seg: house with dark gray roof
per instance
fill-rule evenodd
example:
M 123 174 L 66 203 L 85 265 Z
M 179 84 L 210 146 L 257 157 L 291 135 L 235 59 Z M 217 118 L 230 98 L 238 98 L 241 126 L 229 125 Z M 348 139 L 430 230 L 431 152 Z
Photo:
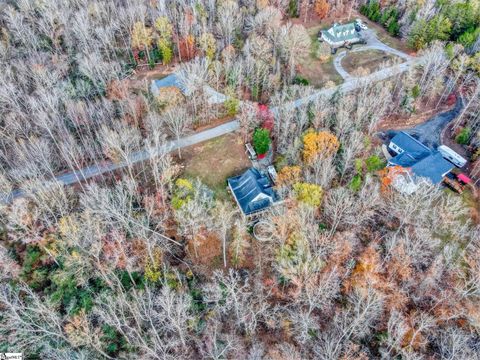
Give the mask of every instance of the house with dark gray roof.
M 274 190 L 271 182 L 268 176 L 261 173 L 256 168 L 250 168 L 244 174 L 230 178 L 227 180 L 229 188 L 235 198 L 237 203 L 244 215 L 248 216 L 266 209 L 277 201 L 277 195 Z
M 419 141 L 409 134 L 403 131 L 402 131 L 397 134 L 391 139 L 388 147 L 397 154 L 404 153 L 404 152 L 413 153 L 420 155 L 423 153 L 429 153 L 430 149 L 425 145 Z
M 444 177 L 454 168 L 453 164 L 445 159 L 440 152 L 436 150 L 432 150 L 406 132 L 400 132 L 392 138 L 389 144 L 388 148 L 397 154 L 388 161 L 388 166 L 397 166 L 408 170 L 410 175 L 405 178 L 401 186 L 397 187 L 400 191 L 410 189 L 404 192 L 413 192 L 414 187 L 411 183 L 427 180 L 434 184 L 438 184 L 442 182 Z

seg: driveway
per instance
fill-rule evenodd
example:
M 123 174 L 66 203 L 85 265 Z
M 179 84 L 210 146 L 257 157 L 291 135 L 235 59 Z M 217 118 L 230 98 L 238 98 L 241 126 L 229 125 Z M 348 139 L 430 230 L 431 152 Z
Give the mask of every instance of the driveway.
M 364 31 L 363 31 L 367 44 L 365 45 L 360 45 L 349 51 L 352 52 L 358 52 L 370 50 L 377 50 L 392 54 L 401 58 L 407 61 L 411 60 L 413 58 L 411 56 L 403 52 L 393 48 L 385 44 L 378 39 L 374 30 L 369 29 Z M 344 80 L 351 80 L 356 78 L 356 77 L 347 72 L 343 67 L 342 62 L 343 59 L 349 52 L 346 48 L 334 58 L 334 66 L 337 72 L 341 75 Z
M 381 70 L 361 78 L 352 78 L 338 86 L 326 89 L 322 89 L 313 94 L 303 98 L 284 104 L 283 107 L 290 108 L 297 108 L 310 102 L 320 97 L 328 97 L 337 92 L 350 92 L 360 87 L 364 86 L 365 82 L 376 82 L 381 81 L 406 71 L 412 66 L 418 65 L 422 63 L 423 58 L 413 58 L 403 63 L 387 68 Z M 152 153 L 143 150 L 133 154 L 128 163 L 133 164 L 144 161 L 165 151 L 173 151 L 177 149 L 189 146 L 218 137 L 237 130 L 239 127 L 239 121 L 234 120 L 213 128 L 176 140 L 169 141 L 163 147 Z M 92 166 L 60 175 L 49 181 L 66 185 L 70 185 L 81 182 L 93 177 L 122 168 L 127 166 L 127 162 L 120 162 L 116 163 L 108 162 L 103 163 L 105 164 Z M 13 199 L 25 196 L 24 191 L 16 189 L 9 194 L 0 194 L 0 201 L 6 203 L 10 203 Z M 272 113 L 278 114 L 278 108 L 271 108 Z
M 409 129 L 401 130 L 406 132 L 430 148 L 435 149 L 442 144 L 441 135 L 446 126 L 460 114 L 463 108 L 464 104 L 461 96 L 459 96 L 453 109 L 436 115 L 427 121 Z M 387 130 L 389 131 L 377 134 L 385 143 L 389 143 L 390 139 L 394 137 L 400 130 Z

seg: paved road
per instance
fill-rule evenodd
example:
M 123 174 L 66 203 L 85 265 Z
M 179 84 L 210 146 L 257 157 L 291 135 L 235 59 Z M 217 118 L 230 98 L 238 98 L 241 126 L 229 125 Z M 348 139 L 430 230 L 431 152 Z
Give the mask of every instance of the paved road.
M 291 102 L 284 105 L 284 107 L 291 107 L 296 108 L 302 105 L 304 105 L 320 97 L 329 97 L 338 92 L 344 92 L 342 93 L 350 92 L 362 86 L 366 83 L 378 82 L 408 71 L 413 66 L 421 65 L 423 58 L 413 58 L 405 62 L 388 68 L 386 68 L 363 77 L 356 78 L 352 78 L 335 87 L 320 90 L 311 95 Z M 272 112 L 276 113 L 278 109 L 272 108 Z
M 446 126 L 460 114 L 464 106 L 463 100 L 460 95 L 453 109 L 436 115 L 427 121 L 414 127 L 408 129 L 402 130 L 408 133 L 427 146 L 432 149 L 435 149 L 441 145 L 441 135 Z M 400 131 L 394 130 L 390 130 L 379 134 L 379 137 L 383 139 L 386 144 Z
M 337 92 L 349 92 L 362 86 L 366 82 L 377 82 L 407 71 L 410 67 L 420 64 L 422 60 L 421 58 L 413 58 L 399 65 L 384 69 L 361 78 L 349 80 L 338 86 L 331 88 L 320 90 L 309 96 L 285 104 L 284 106 L 296 108 L 308 103 L 319 97 L 328 97 Z M 162 149 L 158 149 L 158 154 L 165 150 L 172 151 L 189 146 L 221 136 L 239 129 L 239 122 L 234 120 L 213 128 L 176 140 L 169 141 Z M 74 184 L 108 172 L 110 172 L 127 166 L 127 162 L 105 162 L 104 164 L 92 166 L 79 170 L 63 174 L 56 177 L 55 180 L 60 183 L 66 185 Z M 157 154 L 145 151 L 140 151 L 133 154 L 128 163 L 133 164 L 146 160 L 150 157 Z M 26 195 L 22 190 L 16 190 L 6 196 L 0 196 L 0 201 L 9 202 L 16 198 Z M 279 113 L 277 108 L 270 109 L 275 114 Z
M 179 139 L 178 141 L 174 140 L 168 142 L 162 147 L 153 152 L 144 151 L 140 151 L 132 155 L 129 162 L 124 161 L 120 162 L 107 162 L 101 165 L 90 166 L 79 170 L 59 175 L 54 180 L 64 185 L 70 185 L 125 167 L 129 164 L 135 164 L 147 160 L 153 156 L 157 156 L 165 152 L 170 152 L 175 150 L 193 145 L 233 132 L 239 128 L 239 122 L 235 120 L 216 127 Z M 4 202 L 9 202 L 13 199 L 24 196 L 23 190 L 15 190 L 8 197 L 2 196 Z

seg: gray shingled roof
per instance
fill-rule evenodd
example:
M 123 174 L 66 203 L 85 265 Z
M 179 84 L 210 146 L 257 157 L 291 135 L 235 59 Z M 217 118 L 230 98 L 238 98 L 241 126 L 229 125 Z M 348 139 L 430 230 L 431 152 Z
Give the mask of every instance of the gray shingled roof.
M 276 195 L 272 187 L 272 185 L 268 177 L 261 174 L 256 168 L 250 168 L 243 174 L 239 176 L 230 178 L 227 181 L 239 206 L 245 215 L 248 215 L 266 208 L 270 206 L 276 199 Z
M 403 151 L 411 153 L 423 153 L 428 154 L 430 151 L 430 149 L 422 143 L 407 133 L 402 131 L 393 137 L 390 142 L 393 143 L 402 149 Z
M 437 151 L 433 151 L 430 155 L 424 158 L 412 166 L 412 171 L 416 176 L 421 177 L 428 178 L 433 184 L 437 184 L 442 182 L 444 176 L 448 173 L 453 169 L 454 165 L 448 161 L 444 159 L 441 153 Z
M 396 165 L 406 168 L 411 168 L 413 176 L 427 178 L 434 184 L 438 184 L 443 180 L 443 176 L 448 173 L 453 169 L 454 165 L 448 161 L 444 159 L 442 155 L 437 151 L 431 151 L 431 152 L 419 154 L 419 153 L 414 154 L 406 152 L 400 154 L 390 159 L 389 166 Z

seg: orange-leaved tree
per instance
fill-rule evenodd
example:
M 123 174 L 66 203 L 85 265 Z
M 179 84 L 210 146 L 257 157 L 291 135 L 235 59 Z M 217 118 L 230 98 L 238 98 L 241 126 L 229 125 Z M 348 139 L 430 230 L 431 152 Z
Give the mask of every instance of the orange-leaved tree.
M 196 52 L 195 43 L 195 39 L 193 35 L 190 34 L 180 39 L 179 46 L 179 51 L 182 61 L 186 61 L 190 60 L 195 56 Z
M 277 179 L 277 184 L 280 186 L 289 186 L 300 181 L 301 177 L 301 167 L 299 166 L 285 166 L 279 171 Z
M 327 1 L 328 0 L 316 0 L 315 5 L 315 11 L 318 16 L 322 19 L 326 17 L 329 11 L 330 7 Z
M 336 136 L 328 131 L 323 131 L 317 132 L 313 131 L 309 131 L 304 135 L 303 140 L 303 158 L 306 163 L 310 163 L 314 161 L 318 156 L 328 157 L 334 154 L 338 151 L 340 144 Z

